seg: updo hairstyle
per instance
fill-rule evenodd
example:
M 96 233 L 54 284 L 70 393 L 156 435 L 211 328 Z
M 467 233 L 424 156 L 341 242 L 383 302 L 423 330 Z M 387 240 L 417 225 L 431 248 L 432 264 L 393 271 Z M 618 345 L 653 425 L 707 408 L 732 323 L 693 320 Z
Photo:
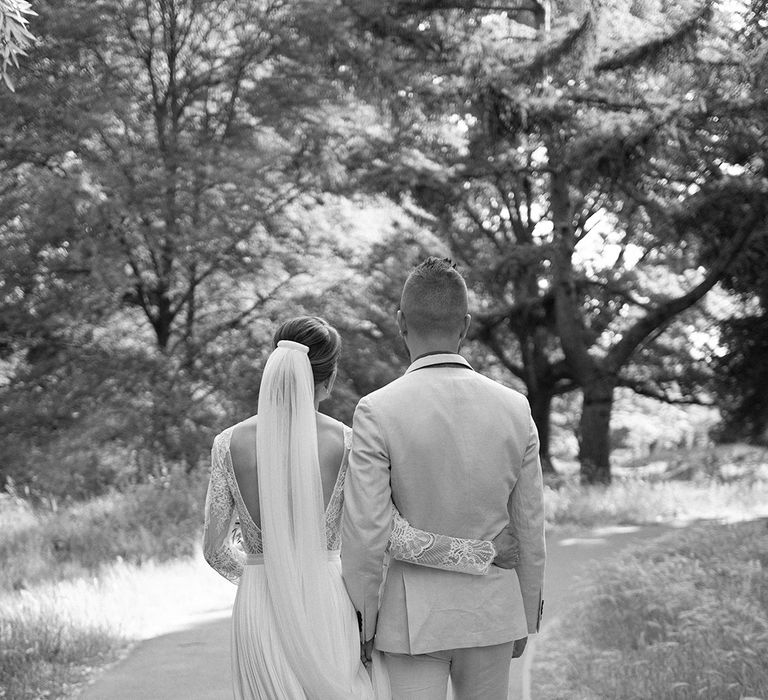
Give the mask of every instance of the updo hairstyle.
M 335 370 L 342 347 L 341 337 L 335 329 L 322 318 L 311 316 L 300 316 L 286 321 L 278 328 L 273 337 L 273 346 L 277 348 L 277 343 L 282 340 L 289 340 L 303 344 L 309 348 L 308 355 L 312 369 L 315 384 L 320 384 L 332 376 Z

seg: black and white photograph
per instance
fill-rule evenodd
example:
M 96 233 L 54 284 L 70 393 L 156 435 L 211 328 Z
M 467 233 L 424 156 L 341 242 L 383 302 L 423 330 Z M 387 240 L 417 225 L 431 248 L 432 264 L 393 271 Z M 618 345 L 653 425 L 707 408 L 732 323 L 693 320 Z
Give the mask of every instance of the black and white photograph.
M 0 0 L 0 700 L 768 700 L 768 0 Z

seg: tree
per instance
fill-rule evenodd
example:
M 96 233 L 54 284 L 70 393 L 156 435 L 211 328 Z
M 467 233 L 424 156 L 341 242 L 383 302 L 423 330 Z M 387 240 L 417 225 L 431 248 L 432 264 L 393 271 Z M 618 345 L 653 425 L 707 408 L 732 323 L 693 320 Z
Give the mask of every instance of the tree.
M 336 164 L 327 154 L 355 128 L 333 99 L 339 91 L 319 59 L 329 29 L 314 8 L 282 2 L 239 3 L 222 0 L 137 0 L 130 2 L 69 0 L 55 5 L 39 4 L 41 45 L 34 51 L 13 99 L 4 102 L 0 163 L 6 218 L 0 222 L 0 238 L 10 251 L 1 302 L 11 321 L 0 330 L 10 376 L 2 389 L 6 422 L 15 428 L 3 439 L 18 444 L 26 429 L 51 437 L 53 422 L 66 432 L 87 434 L 92 444 L 123 445 L 140 478 L 180 461 L 194 468 L 223 414 L 233 363 L 257 358 L 268 343 L 269 304 L 301 276 L 314 245 L 310 211 L 334 181 Z M 35 393 L 40 420 L 25 427 L 24 416 Z M 23 464 L 22 454 L 6 471 Z
M 434 3 L 427 8 L 395 3 L 380 12 L 399 28 L 387 31 L 400 53 L 389 52 L 401 81 L 389 80 L 400 89 L 384 105 L 392 122 L 391 157 L 369 180 L 425 211 L 425 219 L 477 273 L 476 288 L 481 305 L 479 339 L 485 341 L 509 370 L 526 380 L 530 400 L 547 415 L 547 394 L 579 387 L 584 397 L 579 431 L 582 477 L 588 482 L 609 481 L 609 427 L 614 388 L 633 383 L 629 368 L 680 313 L 692 307 L 721 279 L 761 220 L 765 188 L 759 178 L 723 174 L 733 157 L 719 144 L 725 130 L 755 118 L 765 103 L 760 95 L 745 89 L 738 73 L 744 58 L 734 51 L 737 27 L 708 2 L 661 7 L 654 3 L 559 5 L 549 37 L 530 36 L 500 7 L 489 9 L 477 3 Z M 627 27 L 618 37 L 614 27 Z

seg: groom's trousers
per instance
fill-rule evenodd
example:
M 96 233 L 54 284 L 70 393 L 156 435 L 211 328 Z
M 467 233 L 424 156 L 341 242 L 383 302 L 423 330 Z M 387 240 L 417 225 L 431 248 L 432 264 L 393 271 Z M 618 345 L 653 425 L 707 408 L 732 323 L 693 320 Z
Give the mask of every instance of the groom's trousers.
M 445 700 L 449 676 L 452 684 L 454 700 L 507 700 L 509 689 L 509 674 L 514 642 L 509 642 L 497 645 L 440 651 L 418 655 L 400 654 L 385 652 L 384 656 L 392 691 L 392 700 Z

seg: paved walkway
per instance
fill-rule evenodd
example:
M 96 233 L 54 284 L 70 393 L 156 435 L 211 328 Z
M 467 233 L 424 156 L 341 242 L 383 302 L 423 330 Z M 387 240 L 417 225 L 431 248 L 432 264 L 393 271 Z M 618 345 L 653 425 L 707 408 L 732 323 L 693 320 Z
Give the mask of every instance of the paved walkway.
M 199 621 L 186 628 L 142 642 L 135 647 L 125 660 L 109 668 L 78 696 L 80 700 L 229 700 L 232 696 L 230 682 L 229 634 L 230 608 L 205 614 L 205 621 Z
M 185 629 L 151 639 L 138 645 L 125 660 L 107 670 L 79 696 L 80 700 L 227 700 L 231 697 L 229 655 L 229 609 L 208 611 Z M 629 545 L 657 537 L 671 528 L 660 526 L 602 528 L 585 532 L 577 536 L 556 535 L 548 538 L 548 561 L 545 589 L 544 625 L 558 618 L 576 593 L 575 581 L 601 561 L 614 556 Z M 536 637 L 532 637 L 522 659 L 513 662 L 510 700 L 530 700 L 530 670 L 537 651 Z

